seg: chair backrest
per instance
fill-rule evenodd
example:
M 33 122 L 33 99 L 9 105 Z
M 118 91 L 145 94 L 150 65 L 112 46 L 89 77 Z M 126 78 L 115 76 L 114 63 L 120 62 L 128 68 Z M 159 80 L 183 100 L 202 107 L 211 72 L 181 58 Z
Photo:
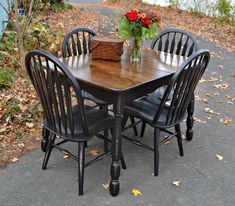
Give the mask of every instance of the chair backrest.
M 155 50 L 184 56 L 188 56 L 193 55 L 191 54 L 199 49 L 199 48 L 197 43 L 193 35 L 184 31 L 176 29 L 167 29 L 163 31 L 158 35 L 157 39 L 153 40 L 150 48 Z
M 46 127 L 50 130 L 60 135 L 62 132 L 71 136 L 75 135 L 74 134 L 75 124 L 81 124 L 85 136 L 88 134 L 87 123 L 87 119 L 84 107 L 84 102 L 83 98 L 81 94 L 81 90 L 78 83 L 74 77 L 68 69 L 66 65 L 57 58 L 51 54 L 45 51 L 37 50 L 33 50 L 26 55 L 25 62 L 27 72 L 36 91 L 39 96 L 43 109 L 44 113 L 44 117 L 47 123 Z M 80 122 L 74 122 L 74 117 L 73 106 L 76 106 L 81 115 Z
M 202 76 L 209 62 L 210 56 L 209 52 L 205 50 L 198 50 L 184 61 L 177 71 L 174 74 L 170 80 L 164 94 L 159 107 L 155 115 L 153 122 L 157 123 L 161 114 L 166 107 L 168 107 L 164 122 L 165 122 L 165 126 L 169 126 L 174 124 L 181 120 L 194 94 L 194 92 L 198 82 Z M 169 103 L 168 99 L 172 92 L 171 100 Z
M 73 56 L 90 53 L 91 51 L 91 40 L 92 36 L 95 36 L 96 34 L 95 32 L 87 28 L 77 28 L 66 35 L 63 42 L 62 47 L 62 54 L 64 58 L 66 57 Z

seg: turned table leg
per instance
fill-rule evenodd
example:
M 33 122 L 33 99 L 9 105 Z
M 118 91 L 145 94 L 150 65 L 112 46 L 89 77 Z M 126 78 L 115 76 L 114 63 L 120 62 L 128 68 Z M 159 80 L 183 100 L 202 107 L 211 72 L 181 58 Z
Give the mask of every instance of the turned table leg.
M 112 140 L 112 160 L 110 173 L 111 177 L 110 186 L 110 194 L 113 196 L 117 196 L 119 192 L 120 187 L 119 178 L 121 170 L 120 163 L 120 159 L 122 152 L 121 146 L 122 148 L 121 135 L 122 128 L 121 123 L 122 123 L 121 112 L 121 106 L 120 97 L 117 101 L 117 104 L 114 109 L 114 113 L 115 123 L 113 131 Z

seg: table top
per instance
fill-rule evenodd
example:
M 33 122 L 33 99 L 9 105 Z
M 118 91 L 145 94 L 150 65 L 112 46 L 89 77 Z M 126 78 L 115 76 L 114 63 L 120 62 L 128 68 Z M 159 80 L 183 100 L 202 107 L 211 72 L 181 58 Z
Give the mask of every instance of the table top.
M 140 62 L 130 62 L 130 50 L 126 48 L 125 49 L 120 61 L 94 60 L 91 54 L 87 54 L 83 55 L 64 58 L 62 60 L 70 69 L 73 75 L 80 81 L 93 86 L 99 87 L 113 91 L 120 91 L 127 90 L 133 87 L 147 83 L 157 79 L 168 75 L 176 71 L 179 66 L 185 59 L 185 57 L 162 52 L 159 52 L 148 49 L 143 49 L 142 54 L 142 58 Z

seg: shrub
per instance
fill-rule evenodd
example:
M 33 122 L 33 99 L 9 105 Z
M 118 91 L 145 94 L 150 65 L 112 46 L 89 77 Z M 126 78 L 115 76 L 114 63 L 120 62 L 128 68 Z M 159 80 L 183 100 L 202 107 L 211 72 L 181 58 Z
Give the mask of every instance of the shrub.
M 233 4 L 228 0 L 217 0 L 216 8 L 219 14 L 219 20 L 223 22 L 231 23 L 231 24 L 235 25 L 235 5 L 231 5 Z
M 55 31 L 52 31 L 47 23 L 43 22 L 39 22 L 41 21 L 35 19 L 31 21 L 31 22 L 27 28 L 24 35 L 24 48 L 29 51 L 35 49 L 43 49 L 55 54 L 59 51 L 61 46 L 62 36 L 61 32 L 63 28 L 63 24 L 59 24 Z
M 10 88 L 10 83 L 13 82 L 13 77 L 14 73 L 12 69 L 7 67 L 5 68 L 0 69 L 0 89 L 5 89 Z

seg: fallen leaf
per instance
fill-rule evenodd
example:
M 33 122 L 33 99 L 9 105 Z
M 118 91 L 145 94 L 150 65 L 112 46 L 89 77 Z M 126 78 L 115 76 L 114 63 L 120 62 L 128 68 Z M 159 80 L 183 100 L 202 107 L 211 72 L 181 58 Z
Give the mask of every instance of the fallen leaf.
M 0 133 L 2 133 L 6 131 L 7 131 L 8 127 L 4 127 L 0 129 Z
M 216 96 L 220 96 L 220 94 L 216 92 L 213 94 Z
M 223 90 L 228 88 L 229 86 L 229 84 L 228 83 L 224 83 L 222 84 L 218 84 L 212 85 L 216 88 L 219 89 L 223 89 Z
M 19 143 L 18 146 L 21 147 L 25 147 L 25 144 L 23 143 Z
M 172 184 L 177 187 L 179 187 L 181 182 L 179 181 L 173 181 Z
M 137 196 L 138 196 L 142 195 L 141 191 L 137 189 L 132 189 L 132 192 L 131 190 L 132 195 L 136 197 Z
M 36 131 L 36 129 L 34 128 L 30 128 L 29 132 L 31 133 L 35 133 Z
M 32 122 L 28 123 L 30 122 L 26 122 L 26 126 L 29 128 L 33 128 L 35 124 Z
M 221 113 L 216 112 L 213 110 L 209 108 L 205 108 L 204 111 L 207 113 L 218 115 Z
M 15 157 L 11 160 L 13 163 L 14 163 L 18 161 L 19 159 Z
M 201 99 L 203 103 L 208 104 L 209 102 L 207 98 L 203 98 Z
M 206 95 L 207 96 L 209 97 L 212 96 L 211 93 L 207 92 Z
M 105 183 L 107 184 L 101 184 L 101 186 L 107 190 L 109 187 L 109 183 Z
M 163 143 L 166 145 L 171 144 L 171 141 L 167 141 Z
M 222 156 L 218 154 L 216 154 L 216 158 L 219 160 L 223 160 L 223 156 Z
M 223 118 L 221 118 L 220 121 L 220 123 L 222 123 L 226 125 L 228 125 L 232 123 L 232 119 L 227 117 Z
M 97 156 L 99 153 L 99 151 L 95 149 L 91 150 L 90 149 L 90 154 L 93 156 Z
M 6 138 L 6 141 L 9 145 L 10 144 L 14 141 L 14 137 L 10 136 Z
M 200 78 L 199 83 L 203 83 L 207 81 L 205 79 L 201 79 Z
M 207 122 L 198 118 L 194 117 L 194 121 L 196 122 L 205 124 Z
M 225 67 L 222 65 L 218 65 L 219 70 L 220 69 L 223 69 Z
M 69 157 L 69 155 L 65 155 L 64 154 L 63 159 L 68 159 Z

